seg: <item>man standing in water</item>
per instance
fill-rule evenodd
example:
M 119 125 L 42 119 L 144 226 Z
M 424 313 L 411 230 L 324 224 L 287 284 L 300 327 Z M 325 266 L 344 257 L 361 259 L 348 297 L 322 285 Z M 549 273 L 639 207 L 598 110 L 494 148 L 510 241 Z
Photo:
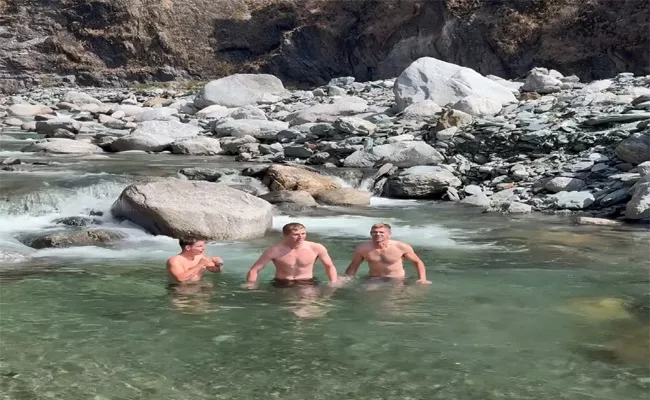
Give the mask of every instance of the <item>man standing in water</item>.
M 175 283 L 192 283 L 199 282 L 206 270 L 213 272 L 221 272 L 223 261 L 220 257 L 209 257 L 204 254 L 204 248 L 205 242 L 194 238 L 179 239 L 179 244 L 182 250 L 179 254 L 171 257 L 166 264 L 167 271 L 171 281 Z
M 284 237 L 283 241 L 267 249 L 252 266 L 248 272 L 245 287 L 251 288 L 255 287 L 259 272 L 271 261 L 275 266 L 275 277 L 273 284 L 279 287 L 314 285 L 313 270 L 315 262 L 318 258 L 324 266 L 328 277 L 331 282 L 337 282 L 337 271 L 325 247 L 318 243 L 306 241 L 306 227 L 299 223 L 288 223 L 281 229 Z
M 345 272 L 346 276 L 355 276 L 361 264 L 365 259 L 369 266 L 369 278 L 400 279 L 405 279 L 405 272 L 403 267 L 402 258 L 410 260 L 417 270 L 418 276 L 417 283 L 430 284 L 431 282 L 426 279 L 426 272 L 425 265 L 414 251 L 412 247 L 408 244 L 390 239 L 391 231 L 391 225 L 384 223 L 377 223 L 372 226 L 370 232 L 371 240 L 361 244 L 356 248 L 351 262 Z

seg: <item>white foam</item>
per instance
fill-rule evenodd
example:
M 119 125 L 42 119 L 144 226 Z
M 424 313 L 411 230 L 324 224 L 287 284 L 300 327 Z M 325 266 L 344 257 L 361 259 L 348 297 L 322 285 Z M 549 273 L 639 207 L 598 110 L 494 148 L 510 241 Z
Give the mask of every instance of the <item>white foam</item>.
M 344 215 L 335 217 L 302 217 L 298 218 L 287 216 L 278 216 L 273 219 L 273 229 L 280 231 L 282 226 L 291 222 L 299 222 L 305 225 L 308 232 L 315 233 L 323 236 L 338 237 L 346 237 L 358 239 L 369 239 L 370 227 L 375 223 L 381 221 L 392 225 L 392 239 L 404 241 L 415 246 L 433 248 L 451 248 L 480 249 L 490 245 L 480 245 L 463 242 L 461 232 L 433 224 L 428 224 L 420 226 L 409 224 L 396 218 L 378 218 L 350 215 Z
M 422 202 L 417 200 L 407 199 L 396 199 L 381 197 L 374 197 L 374 196 L 370 198 L 370 207 L 397 207 L 412 206 L 416 206 Z

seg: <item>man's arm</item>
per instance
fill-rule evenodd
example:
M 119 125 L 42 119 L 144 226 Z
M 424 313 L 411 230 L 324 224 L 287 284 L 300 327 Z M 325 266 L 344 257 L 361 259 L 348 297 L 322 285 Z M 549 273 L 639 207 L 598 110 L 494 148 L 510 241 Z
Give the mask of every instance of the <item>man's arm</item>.
M 359 246 L 354 250 L 353 256 L 351 262 L 347 268 L 345 272 L 346 277 L 347 276 L 355 276 L 361 264 L 364 260 L 363 254 L 362 253 Z
M 334 264 L 325 246 L 318 244 L 317 243 L 316 248 L 318 256 L 325 269 L 325 271 L 330 281 L 333 282 L 337 281 L 338 273 Z
M 426 279 L 426 272 L 425 265 L 410 245 L 401 242 L 401 247 L 404 252 L 403 257 L 408 260 L 413 264 L 417 271 L 418 275 L 418 283 L 432 283 Z
M 167 265 L 170 272 L 179 282 L 184 282 L 193 278 L 203 270 L 208 264 L 201 259 L 197 265 L 191 267 L 186 270 L 178 259 L 173 258 L 168 261 Z
M 274 247 L 266 249 L 253 265 L 250 269 L 247 275 L 247 282 L 252 283 L 256 282 L 258 277 L 259 272 L 270 262 L 274 259 Z
M 212 272 L 220 272 L 222 271 L 222 267 L 223 261 L 219 256 L 211 257 L 203 255 L 203 260 L 208 264 L 206 268 L 208 270 Z

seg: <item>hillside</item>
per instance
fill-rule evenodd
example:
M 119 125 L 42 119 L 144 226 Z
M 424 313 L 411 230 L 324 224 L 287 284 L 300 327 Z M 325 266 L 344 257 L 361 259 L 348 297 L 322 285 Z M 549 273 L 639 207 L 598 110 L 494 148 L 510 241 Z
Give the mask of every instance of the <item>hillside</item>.
M 473 68 L 484 74 L 494 74 L 509 78 L 521 76 L 533 66 L 543 66 L 588 79 L 609 77 L 619 72 L 650 73 L 648 28 L 650 4 L 648 0 L 359 0 L 355 1 L 285 0 L 0 0 L 0 90 L 13 91 L 25 87 L 55 83 L 62 79 L 86 85 L 122 85 L 129 81 L 214 78 L 238 71 L 271 72 L 290 84 L 321 84 L 335 76 L 351 75 L 364 80 L 396 76 L 412 61 L 422 56 L 430 56 Z

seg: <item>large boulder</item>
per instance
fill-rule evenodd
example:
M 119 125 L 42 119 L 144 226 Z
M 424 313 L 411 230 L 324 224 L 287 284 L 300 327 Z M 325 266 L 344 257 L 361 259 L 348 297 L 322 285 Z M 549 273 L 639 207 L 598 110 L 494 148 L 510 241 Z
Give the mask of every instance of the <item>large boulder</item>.
M 415 166 L 406 169 L 395 175 L 390 176 L 385 187 L 385 191 L 388 197 L 417 199 L 438 197 L 445 193 L 448 187 L 459 187 L 462 183 L 456 176 L 446 169 L 438 166 Z
M 620 159 L 633 164 L 640 164 L 646 161 L 650 161 L 650 132 L 644 132 L 642 133 L 636 133 L 625 139 L 616 147 L 615 152 Z
M 314 195 L 314 198 L 320 203 L 328 205 L 343 206 L 368 206 L 370 203 L 371 193 L 358 190 L 353 188 L 346 187 L 342 188 L 325 190 L 319 192 Z
M 371 168 L 380 163 L 389 163 L 401 168 L 406 168 L 421 165 L 436 165 L 444 162 L 444 157 L 435 149 L 423 141 L 402 141 L 400 142 L 390 143 L 373 147 L 369 150 L 358 150 L 348 156 L 344 161 L 344 166 L 354 168 Z
M 103 149 L 91 143 L 77 140 L 62 138 L 47 138 L 33 143 L 20 150 L 23 152 L 42 152 L 56 154 L 85 154 L 102 153 Z
M 214 123 L 212 129 L 217 137 L 223 137 L 227 136 L 238 137 L 251 136 L 257 139 L 264 140 L 274 140 L 279 132 L 288 128 L 288 123 L 280 121 L 272 121 L 257 119 L 236 119 L 226 118 Z
M 136 150 L 157 152 L 165 150 L 175 141 L 187 138 L 195 137 L 202 132 L 201 128 L 197 126 L 177 121 L 146 121 L 141 123 L 131 134 L 121 137 L 111 143 L 111 150 L 116 152 L 132 150 Z
M 281 165 L 272 165 L 264 171 L 263 182 L 271 191 L 288 190 L 301 190 L 313 195 L 325 190 L 338 189 L 339 186 L 331 177 L 323 175 L 300 168 Z
M 280 79 L 272 75 L 264 74 L 237 74 L 211 81 L 202 88 L 194 100 L 194 105 L 200 109 L 213 105 L 221 105 L 227 107 L 238 107 L 255 104 L 270 96 L 280 96 L 285 95 L 286 91 Z
M 176 238 L 191 236 L 211 240 L 239 240 L 260 237 L 272 226 L 272 204 L 242 191 L 231 188 L 227 185 L 202 181 L 189 181 L 171 178 L 154 181 L 132 184 L 125 189 L 113 205 L 111 211 L 115 217 L 128 219 L 154 235 L 164 235 Z
M 403 110 L 411 104 L 430 99 L 440 106 L 444 106 L 448 104 L 453 104 L 468 96 L 476 96 L 494 100 L 503 105 L 517 101 L 511 90 L 490 79 L 483 76 L 471 69 L 442 61 L 431 57 L 424 57 L 417 60 L 404 70 L 396 80 L 393 89 L 399 110 Z

